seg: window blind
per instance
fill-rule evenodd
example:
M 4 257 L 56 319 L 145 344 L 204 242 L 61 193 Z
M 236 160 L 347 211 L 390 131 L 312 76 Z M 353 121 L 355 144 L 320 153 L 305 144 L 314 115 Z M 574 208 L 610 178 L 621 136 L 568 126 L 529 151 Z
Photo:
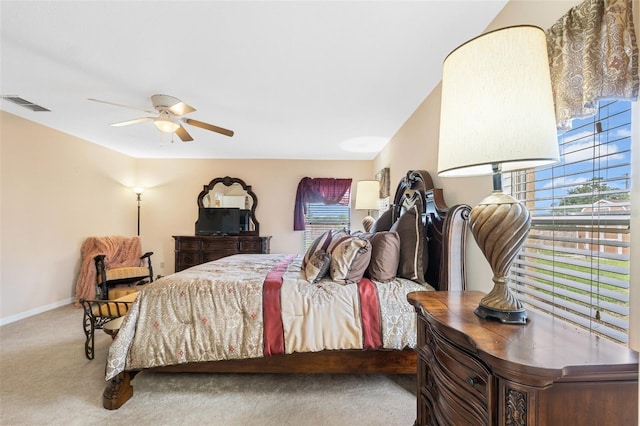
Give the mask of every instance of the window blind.
M 531 230 L 520 254 L 512 265 L 510 272 L 511 286 L 522 302 L 536 309 L 541 310 L 624 344 L 628 343 L 629 303 L 630 234 L 631 102 L 607 100 L 599 103 L 598 113 L 594 117 L 574 120 L 572 129 L 558 134 L 561 160 L 554 165 L 512 174 L 510 184 L 512 195 L 526 204 L 532 215 Z
M 304 247 L 305 252 L 314 240 L 323 233 L 329 230 L 334 229 L 338 230 L 343 229 L 349 230 L 350 226 L 350 191 L 347 191 L 344 196 L 340 204 L 308 203 L 305 216 Z

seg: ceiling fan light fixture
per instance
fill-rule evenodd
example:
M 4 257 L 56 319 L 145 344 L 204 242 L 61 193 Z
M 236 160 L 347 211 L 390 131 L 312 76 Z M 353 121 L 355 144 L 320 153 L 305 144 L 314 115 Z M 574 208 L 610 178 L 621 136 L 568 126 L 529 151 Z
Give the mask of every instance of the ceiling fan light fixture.
M 154 123 L 157 128 L 161 131 L 167 133 L 172 133 L 176 131 L 180 126 L 180 124 L 176 122 L 176 120 L 169 116 L 164 114 L 154 119 Z

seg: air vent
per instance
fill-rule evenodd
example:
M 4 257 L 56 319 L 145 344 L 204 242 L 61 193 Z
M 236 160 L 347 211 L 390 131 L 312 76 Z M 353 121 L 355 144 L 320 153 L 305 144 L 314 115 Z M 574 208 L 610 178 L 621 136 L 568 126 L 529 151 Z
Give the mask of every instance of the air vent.
M 42 112 L 46 111 L 49 112 L 50 110 L 46 108 L 26 100 L 18 96 L 0 96 L 0 98 L 5 99 L 11 102 L 28 109 L 35 112 Z

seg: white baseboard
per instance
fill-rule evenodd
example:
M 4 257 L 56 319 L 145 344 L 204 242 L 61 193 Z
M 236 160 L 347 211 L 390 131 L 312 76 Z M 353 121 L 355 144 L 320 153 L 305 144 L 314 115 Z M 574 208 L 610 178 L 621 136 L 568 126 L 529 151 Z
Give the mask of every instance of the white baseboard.
M 33 316 L 50 310 L 73 303 L 74 299 L 75 298 L 71 297 L 48 305 L 43 306 L 24 312 L 8 317 L 4 318 L 0 318 L 0 327 L 14 322 L 19 320 Z

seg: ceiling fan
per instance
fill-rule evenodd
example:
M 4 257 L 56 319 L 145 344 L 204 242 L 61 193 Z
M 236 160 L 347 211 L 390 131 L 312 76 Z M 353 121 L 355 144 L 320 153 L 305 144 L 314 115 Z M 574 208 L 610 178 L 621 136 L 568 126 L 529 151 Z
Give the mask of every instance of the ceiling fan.
M 109 124 L 113 127 L 120 127 L 148 121 L 152 121 L 159 130 L 166 133 L 175 133 L 184 142 L 194 140 L 181 123 L 189 124 L 190 125 L 231 137 L 235 134 L 233 131 L 204 122 L 184 117 L 183 116 L 195 111 L 196 109 L 177 98 L 171 96 L 159 94 L 156 94 L 150 97 L 156 111 L 145 110 L 138 108 L 91 98 L 88 100 L 127 108 L 134 109 L 152 114 L 159 114 L 154 117 L 143 117 L 131 120 Z

